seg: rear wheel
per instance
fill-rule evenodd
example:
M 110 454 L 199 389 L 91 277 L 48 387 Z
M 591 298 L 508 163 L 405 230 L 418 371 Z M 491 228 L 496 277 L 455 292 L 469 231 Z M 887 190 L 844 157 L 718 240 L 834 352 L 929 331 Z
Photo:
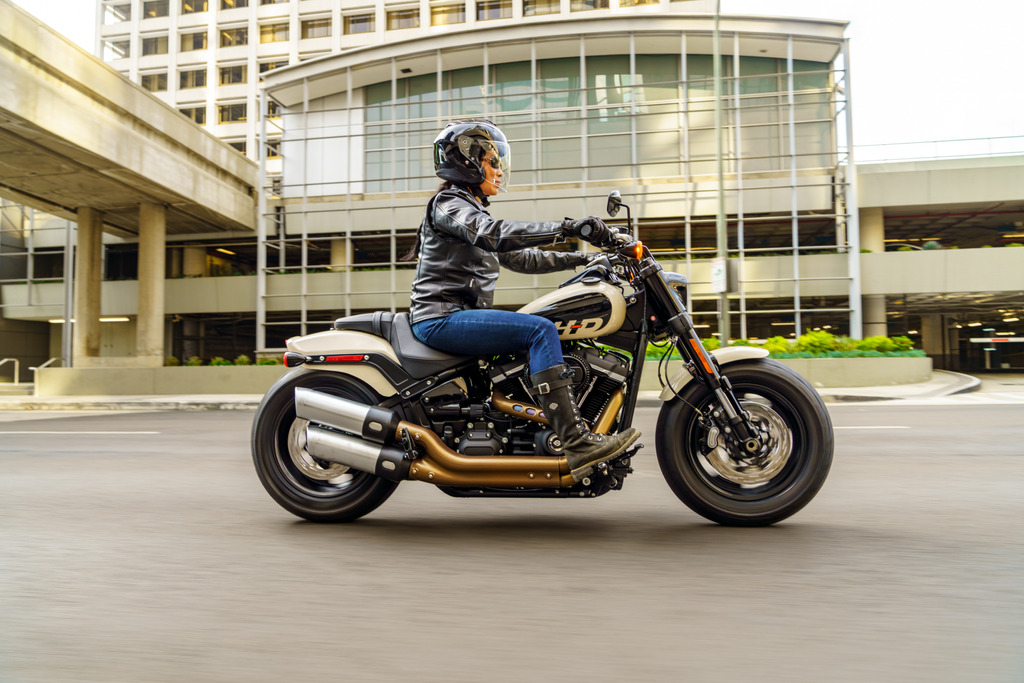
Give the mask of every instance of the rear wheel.
M 253 425 L 252 440 L 253 459 L 259 478 L 272 498 L 291 513 L 314 522 L 348 522 L 367 514 L 382 504 L 395 490 L 397 483 L 312 457 L 306 450 L 306 421 L 295 416 L 294 388 L 303 387 L 370 405 L 378 403 L 379 399 L 370 389 L 357 380 L 340 374 L 299 369 L 282 377 L 268 392 L 259 406 Z
M 752 526 L 769 525 L 791 516 L 807 504 L 823 485 L 831 464 L 834 438 L 831 423 L 824 405 L 817 393 L 800 375 L 774 360 L 762 359 L 725 365 L 722 373 L 729 378 L 736 395 L 767 448 L 755 458 L 747 455 L 738 441 L 722 431 L 713 414 L 721 409 L 717 397 L 700 383 L 690 382 L 679 397 L 663 406 L 657 428 L 657 456 L 663 473 L 674 493 L 694 511 L 708 519 L 724 525 Z

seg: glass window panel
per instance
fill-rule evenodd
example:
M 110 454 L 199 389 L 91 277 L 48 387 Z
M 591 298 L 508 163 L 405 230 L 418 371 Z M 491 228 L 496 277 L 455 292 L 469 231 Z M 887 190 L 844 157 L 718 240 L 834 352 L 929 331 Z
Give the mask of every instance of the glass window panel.
M 167 75 L 165 71 L 164 73 L 152 74 L 145 74 L 140 77 L 140 83 L 142 87 L 151 92 L 166 91 L 167 89 Z
M 350 34 L 369 33 L 375 31 L 375 16 L 372 14 L 360 14 L 358 15 L 348 15 L 344 17 L 344 34 Z
M 687 55 L 687 86 L 690 98 L 703 97 L 712 97 L 714 92 L 713 73 L 713 55 Z M 722 67 L 721 71 L 723 79 L 729 79 L 731 74 L 731 57 L 721 56 Z M 723 94 L 728 95 L 731 91 L 731 81 L 725 80 L 723 84 Z
M 178 111 L 195 122 L 201 125 L 205 125 L 206 119 L 206 110 L 205 106 L 197 106 L 199 107 L 182 108 Z
M 532 86 L 532 80 L 530 70 L 530 62 L 518 62 L 492 66 L 490 79 L 495 97 L 494 101 L 498 111 L 506 112 L 526 110 L 533 107 Z
M 412 119 L 427 118 L 436 118 L 437 111 L 436 77 L 433 73 L 404 79 L 408 94 L 408 110 L 405 117 Z
M 750 57 L 741 57 L 740 64 L 740 77 L 738 81 L 741 95 L 748 94 L 775 93 L 779 91 L 779 60 L 772 58 Z
M 206 86 L 206 77 L 207 73 L 205 68 L 179 72 L 179 89 L 186 89 L 202 87 Z
M 542 140 L 540 145 L 541 155 L 541 182 L 545 183 L 554 182 L 578 182 L 581 178 L 582 157 L 581 152 L 581 139 L 577 137 L 553 137 L 555 138 Z
M 825 89 L 829 87 L 829 81 L 828 64 L 798 60 L 794 60 L 793 64 L 794 74 L 794 90 L 821 89 Z
M 386 13 L 387 30 L 394 30 L 414 28 L 418 28 L 420 23 L 419 8 L 409 9 L 391 10 Z
M 628 7 L 646 5 L 652 5 L 659 4 L 659 0 L 619 0 L 620 7 Z
M 483 114 L 483 72 L 482 67 L 472 67 L 448 72 L 449 88 L 446 94 L 450 101 L 450 114 L 454 116 Z
M 635 93 L 638 102 L 651 102 L 669 100 L 678 100 L 680 93 L 678 82 L 679 78 L 679 58 L 674 55 L 637 55 L 635 61 L 636 83 Z
M 247 44 L 248 28 L 233 28 L 231 29 L 222 29 L 220 32 L 220 47 L 227 47 L 238 46 Z
M 571 0 L 570 7 L 571 11 L 585 11 L 599 9 L 606 9 L 610 6 L 608 0 Z
M 218 119 L 220 123 L 241 122 L 246 121 L 246 103 L 237 103 L 235 104 L 219 105 L 218 110 Z
M 169 8 L 169 4 L 168 0 L 146 0 L 143 4 L 143 18 L 151 18 L 164 17 L 168 16 Z
M 274 69 L 289 65 L 287 60 L 278 60 L 276 61 L 261 62 L 259 65 L 259 70 L 261 74 Z
M 199 50 L 207 49 L 207 31 L 183 34 L 180 36 L 180 51 L 185 52 Z
M 328 37 L 332 35 L 332 23 L 330 18 L 304 20 L 301 25 L 301 37 L 304 39 L 323 37 Z
M 541 108 L 579 107 L 580 103 L 580 74 L 578 58 L 544 59 L 539 64 L 539 74 L 538 85 L 541 92 Z
M 674 102 L 670 104 L 646 105 L 643 110 L 636 118 L 636 129 L 641 132 L 646 131 L 678 130 L 680 127 L 679 104 Z
M 511 18 L 512 14 L 512 0 L 477 0 L 477 21 Z
M 220 85 L 243 84 L 247 82 L 247 69 L 246 65 L 233 65 L 235 66 L 220 67 L 219 80 Z
M 220 8 L 223 10 L 248 7 L 248 0 L 220 0 Z
M 289 39 L 289 25 L 286 23 L 260 25 L 260 40 L 261 44 L 277 42 L 287 42 Z
M 166 54 L 168 50 L 168 37 L 165 35 L 146 38 L 142 39 L 142 56 L 153 55 Z
M 204 12 L 208 11 L 208 0 L 182 0 L 181 9 L 181 14 L 186 14 Z
M 597 105 L 610 108 L 603 114 L 608 115 L 619 113 L 623 106 L 630 102 L 631 97 L 628 55 L 587 57 L 588 104 L 592 106 Z
M 122 59 L 130 57 L 130 41 L 126 40 L 120 41 L 108 41 L 103 42 L 103 56 L 104 60 L 111 60 Z
M 466 22 L 466 11 L 464 3 L 456 5 L 449 5 L 435 6 L 431 7 L 431 26 L 459 24 Z
M 391 97 L 391 84 L 388 82 L 369 85 L 365 88 L 364 93 L 366 101 L 366 118 L 367 122 L 374 122 L 390 120 L 392 115 L 390 103 Z
M 524 16 L 531 16 L 552 14 L 556 14 L 560 12 L 560 0 L 524 0 L 523 5 L 523 12 Z
M 131 17 L 131 5 L 127 3 L 125 4 L 104 5 L 104 24 L 109 25 L 129 21 Z

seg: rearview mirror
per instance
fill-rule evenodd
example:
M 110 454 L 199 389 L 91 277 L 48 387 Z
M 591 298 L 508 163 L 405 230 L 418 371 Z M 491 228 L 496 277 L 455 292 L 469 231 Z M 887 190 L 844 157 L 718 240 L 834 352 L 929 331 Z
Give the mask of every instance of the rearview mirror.
M 615 217 L 619 211 L 619 210 L 622 205 L 621 193 L 617 190 L 613 190 L 608 197 L 606 210 L 610 217 Z

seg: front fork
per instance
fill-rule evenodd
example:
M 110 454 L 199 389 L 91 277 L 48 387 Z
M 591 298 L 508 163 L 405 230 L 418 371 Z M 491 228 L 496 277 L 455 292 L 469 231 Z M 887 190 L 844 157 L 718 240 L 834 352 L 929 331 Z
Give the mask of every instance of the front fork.
M 658 262 L 648 255 L 638 273 L 645 284 L 649 300 L 655 309 L 656 314 L 665 321 L 676 337 L 676 345 L 686 363 L 687 370 L 715 394 L 725 415 L 718 415 L 716 410 L 713 416 L 723 433 L 735 437 L 747 456 L 756 456 L 762 453 L 765 447 L 759 432 L 751 423 L 749 414 L 742 408 L 728 379 L 719 372 L 717 364 L 707 351 L 698 336 L 683 304 L 673 292 L 662 275 L 663 269 Z

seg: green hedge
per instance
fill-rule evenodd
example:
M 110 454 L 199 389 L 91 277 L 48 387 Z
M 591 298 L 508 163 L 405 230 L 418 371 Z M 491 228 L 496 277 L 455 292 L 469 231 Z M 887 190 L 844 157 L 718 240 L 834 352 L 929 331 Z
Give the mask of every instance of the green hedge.
M 913 348 L 913 342 L 905 336 L 888 337 L 876 336 L 858 340 L 843 336 L 836 336 L 824 330 L 809 331 L 794 340 L 779 336 L 772 337 L 760 342 L 752 342 L 747 339 L 738 339 L 731 341 L 731 346 L 760 346 L 768 351 L 771 358 L 845 358 L 868 357 L 925 357 L 925 352 Z M 645 357 L 650 360 L 662 358 L 666 351 L 666 347 L 649 345 Z M 719 348 L 720 344 L 717 338 L 701 340 L 709 351 Z M 673 349 L 671 358 L 679 358 L 678 351 Z

